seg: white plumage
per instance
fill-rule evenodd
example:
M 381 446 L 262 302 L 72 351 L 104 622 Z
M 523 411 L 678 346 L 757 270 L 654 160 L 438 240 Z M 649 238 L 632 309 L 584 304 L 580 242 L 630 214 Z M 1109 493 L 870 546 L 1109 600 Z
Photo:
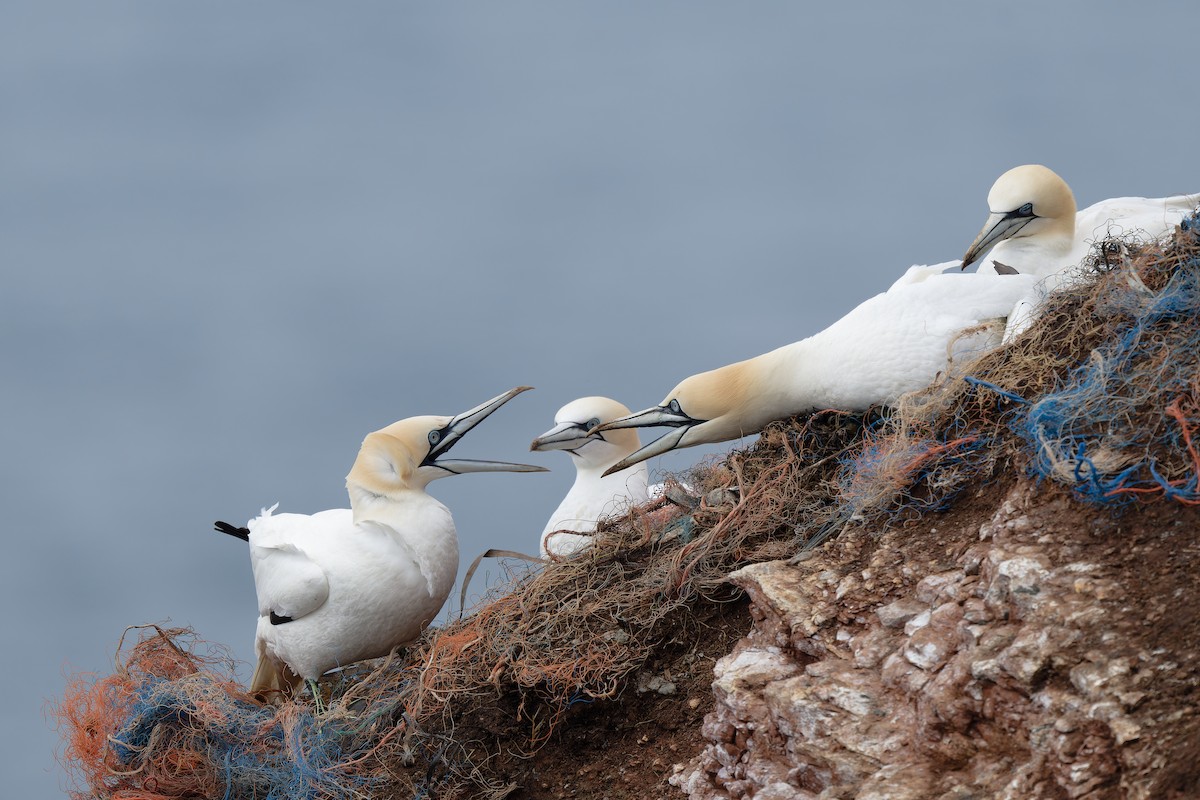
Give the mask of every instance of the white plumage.
M 978 271 L 995 272 L 998 265 L 1047 279 L 1015 305 L 1005 335 L 1006 341 L 1026 329 L 1035 317 L 1043 296 L 1060 284 L 1064 272 L 1083 263 L 1096 241 L 1129 235 L 1153 241 L 1168 233 L 1200 203 L 1200 195 L 1180 195 L 1162 198 L 1122 197 L 1101 201 L 1077 213 L 1075 197 L 1064 179 L 1043 165 L 1021 165 L 1006 172 L 997 179 L 988 194 L 989 218 L 961 261 L 964 268 L 988 254 Z
M 316 691 L 315 682 L 327 670 L 384 655 L 395 647 L 413 641 L 438 613 L 454 584 L 459 558 L 457 535 L 449 510 L 425 491 L 428 482 L 448 475 L 492 471 L 545 471 L 540 467 L 499 462 L 446 459 L 444 455 L 466 432 L 527 387 L 519 387 L 456 417 L 430 416 L 407 418 L 366 436 L 346 481 L 351 507 L 310 514 L 274 514 L 272 507 L 248 523 L 245 533 L 219 522 L 218 529 L 248 538 L 259 607 L 256 641 L 257 665 L 250 689 L 258 693 L 289 692 L 303 679 Z
M 592 433 L 622 428 L 667 425 L 676 429 L 615 464 L 609 471 L 623 469 L 658 454 L 682 447 L 724 441 L 759 432 L 768 422 L 821 408 L 862 410 L 874 404 L 894 402 L 901 394 L 924 387 L 955 358 L 984 351 L 999 342 L 998 326 L 983 323 L 1004 321 L 1017 300 L 1029 292 L 1038 278 L 1028 275 L 942 274 L 917 266 L 883 293 L 872 297 L 820 333 L 757 357 L 687 378 L 671 391 L 660 405 L 596 427 Z
M 605 470 L 636 451 L 641 445 L 635 430 L 621 430 L 589 434 L 589 429 L 631 413 L 626 406 L 608 397 L 583 397 L 565 405 L 555 415 L 555 426 L 533 440 L 531 451 L 562 450 L 569 454 L 576 468 L 576 478 L 571 488 L 549 519 L 541 537 L 541 552 L 543 556 L 567 557 L 590 545 L 592 537 L 561 532 L 568 531 L 587 533 L 595 531 L 599 520 L 622 512 L 632 506 L 646 502 L 648 498 L 648 471 L 643 463 L 606 475 Z
M 280 661 L 301 677 L 312 681 L 331 669 L 386 654 L 394 647 L 414 640 L 436 615 L 453 586 L 459 560 L 457 536 L 448 508 L 422 491 L 412 491 L 409 496 L 389 501 L 385 512 L 355 524 L 352 509 L 327 510 L 313 515 L 264 513 L 249 523 L 251 559 L 259 605 L 255 652 L 260 662 L 251 688 L 256 691 L 283 687 L 272 677 Z

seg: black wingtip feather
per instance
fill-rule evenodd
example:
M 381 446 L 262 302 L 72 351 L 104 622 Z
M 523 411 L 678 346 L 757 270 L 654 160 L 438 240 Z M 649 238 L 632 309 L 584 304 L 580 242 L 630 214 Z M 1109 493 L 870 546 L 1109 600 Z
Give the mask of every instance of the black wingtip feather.
M 248 541 L 250 532 L 248 528 L 244 527 L 238 527 L 222 521 L 216 521 L 214 524 L 214 530 L 234 537 L 244 541 Z

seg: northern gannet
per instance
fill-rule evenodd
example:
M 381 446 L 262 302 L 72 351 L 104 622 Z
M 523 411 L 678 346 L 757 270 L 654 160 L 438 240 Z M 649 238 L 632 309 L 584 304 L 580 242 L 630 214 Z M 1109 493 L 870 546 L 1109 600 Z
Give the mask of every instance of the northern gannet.
M 1029 326 L 1044 293 L 1055 288 L 1062 278 L 1050 278 L 1084 262 L 1094 243 L 1110 235 L 1137 234 L 1156 239 L 1167 233 L 1200 203 L 1200 195 L 1180 195 L 1162 198 L 1122 197 L 1101 201 L 1077 213 L 1073 192 L 1061 177 L 1045 166 L 1033 164 L 1014 167 L 999 177 L 988 194 L 989 217 L 962 259 L 963 270 L 990 251 L 988 262 L 980 267 L 981 272 L 1012 270 L 1049 279 L 1016 304 L 1005 333 L 1006 341 Z
M 367 435 L 346 480 L 351 508 L 328 510 L 313 514 L 273 514 L 273 506 L 241 528 L 217 522 L 217 530 L 248 539 L 259 609 L 255 647 L 258 661 L 251 683 L 252 693 L 290 692 L 304 679 L 321 707 L 317 679 L 331 669 L 387 654 L 394 648 L 414 640 L 439 612 L 454 583 L 459 559 L 457 534 L 448 508 L 425 492 L 427 484 L 439 478 L 470 472 L 542 472 L 542 467 L 510 463 L 443 458 L 463 435 L 527 387 L 518 387 L 458 416 L 419 416 L 402 420 Z
M 1101 201 L 1077 213 L 1073 192 L 1061 177 L 1045 166 L 1030 163 L 1010 169 L 997 179 L 988 194 L 989 217 L 962 259 L 963 270 L 991 250 L 989 270 L 998 262 L 1021 273 L 1045 277 L 1081 263 L 1088 254 L 1093 243 L 1112 233 L 1140 233 L 1155 239 L 1170 231 L 1200 203 L 1200 195 L 1180 195 L 1164 198 L 1120 197 Z
M 563 531 L 591 532 L 596 530 L 598 520 L 648 500 L 648 470 L 644 464 L 637 464 L 610 474 L 604 471 L 637 450 L 641 444 L 634 430 L 615 430 L 604 433 L 588 433 L 592 428 L 630 414 L 630 409 L 617 401 L 604 397 L 593 396 L 578 399 L 562 407 L 554 417 L 555 426 L 533 440 L 530 449 L 535 451 L 564 450 L 571 456 L 576 468 L 576 478 L 571 488 L 549 520 L 541 536 L 541 553 L 543 557 L 572 555 L 589 545 L 592 537 L 558 532 Z
M 867 300 L 826 329 L 810 337 L 759 356 L 685 379 L 657 406 L 596 426 L 591 433 L 630 427 L 672 426 L 672 431 L 609 468 L 610 473 L 674 449 L 729 440 L 759 432 L 772 421 L 823 408 L 863 410 L 875 404 L 890 403 L 903 394 L 926 386 L 957 356 L 981 352 L 997 344 L 1000 338 L 984 322 L 1005 319 L 1017 300 L 1031 290 L 1037 277 L 1017 274 L 922 274 L 918 280 L 899 280 L 886 291 Z

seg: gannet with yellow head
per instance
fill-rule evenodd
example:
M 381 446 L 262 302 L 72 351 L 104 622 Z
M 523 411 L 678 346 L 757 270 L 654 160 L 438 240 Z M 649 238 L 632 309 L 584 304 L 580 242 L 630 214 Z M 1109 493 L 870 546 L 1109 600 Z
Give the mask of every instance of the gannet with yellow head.
M 1162 198 L 1121 197 L 1104 200 L 1077 212 L 1074 194 L 1064 179 L 1044 165 L 1030 164 L 1010 169 L 998 178 L 988 194 L 989 218 L 961 261 L 964 269 L 991 250 L 990 267 L 997 261 L 1022 273 L 1046 276 L 1081 263 L 1094 243 L 1110 235 L 1134 234 L 1155 239 L 1169 232 L 1200 203 L 1200 194 L 1171 196 Z
M 1200 203 L 1200 195 L 1180 195 L 1163 198 L 1122 197 L 1101 201 L 1077 213 L 1074 193 L 1060 176 L 1045 166 L 1030 163 L 1010 169 L 998 178 L 988 194 L 989 217 L 964 256 L 960 267 L 964 269 L 990 252 L 989 259 L 979 267 L 981 272 L 1014 271 L 1049 279 L 1015 305 L 1005 336 L 1006 341 L 1029 326 L 1043 295 L 1058 286 L 1061 278 L 1050 278 L 1081 264 L 1088 255 L 1094 243 L 1107 237 L 1131 234 L 1154 240 L 1169 232 Z
M 590 433 L 592 428 L 630 414 L 630 408 L 607 397 L 591 396 L 575 400 L 562 407 L 555 415 L 553 427 L 533 440 L 530 449 L 538 451 L 561 450 L 569 454 L 576 468 L 576 478 L 571 488 L 551 516 L 541 536 L 541 552 L 543 556 L 567 557 L 585 548 L 592 541 L 590 536 L 576 535 L 570 532 L 589 533 L 595 531 L 599 520 L 622 512 L 632 506 L 646 502 L 648 498 L 648 470 L 644 464 L 637 464 L 609 474 L 604 471 L 638 450 L 641 444 L 636 431 L 627 428 L 599 433 Z
M 416 639 L 441 609 L 455 581 L 459 558 L 457 534 L 449 509 L 424 491 L 431 480 L 472 472 L 542 472 L 543 467 L 503 462 L 447 459 L 444 455 L 473 427 L 528 387 L 517 387 L 458 416 L 422 416 L 401 420 L 366 436 L 346 480 L 351 508 L 323 511 L 313 515 L 273 513 L 267 509 L 241 529 L 219 522 L 216 529 L 248 540 L 259 608 L 255 647 L 258 660 L 250 690 L 261 695 L 279 691 L 290 694 L 302 679 L 308 683 L 320 707 L 317 678 L 333 668 L 388 654 L 392 649 Z
M 979 353 L 999 343 L 998 326 L 983 324 L 1005 319 L 1017 300 L 1028 292 L 1037 280 L 1035 276 L 984 273 L 922 275 L 920 280 L 899 280 L 885 292 L 867 300 L 826 329 L 810 337 L 759 356 L 689 377 L 677 385 L 657 406 L 593 427 L 591 434 L 625 428 L 668 426 L 675 429 L 608 468 L 612 473 L 668 451 L 755 434 L 772 421 L 823 408 L 864 410 L 872 405 L 892 403 L 902 394 L 924 387 L 955 359 Z

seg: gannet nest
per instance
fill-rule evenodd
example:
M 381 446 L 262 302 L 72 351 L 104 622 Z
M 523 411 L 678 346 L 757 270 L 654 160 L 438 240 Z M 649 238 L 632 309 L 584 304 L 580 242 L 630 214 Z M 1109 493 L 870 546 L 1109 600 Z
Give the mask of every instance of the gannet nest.
M 635 673 L 663 646 L 666 632 L 699 623 L 699 608 L 735 597 L 725 575 L 746 564 L 799 556 L 850 523 L 892 524 L 946 507 L 958 493 L 1016 468 L 1068 486 L 1082 501 L 1115 507 L 1134 501 L 1200 502 L 1200 461 L 1193 438 L 1200 415 L 1200 218 L 1191 217 L 1164 246 L 1117 240 L 1101 241 L 1075 277 L 1048 298 L 1041 319 L 1013 343 L 953 368 L 930 387 L 865 415 L 826 411 L 770 426 L 753 446 L 688 473 L 694 507 L 659 501 L 602 524 L 589 552 L 538 569 L 506 561 L 510 580 L 458 621 L 430 630 L 411 649 L 380 661 L 357 665 L 325 680 L 331 709 L 315 718 L 307 697 L 264 707 L 234 682 L 231 663 L 187 630 L 142 628 L 137 642 L 120 652 L 113 676 L 75 678 L 57 709 L 66 738 L 64 761 L 81 783 L 75 797 L 114 798 L 503 797 L 515 788 L 501 780 L 504 765 L 538 751 L 570 719 L 577 704 L 621 701 Z

